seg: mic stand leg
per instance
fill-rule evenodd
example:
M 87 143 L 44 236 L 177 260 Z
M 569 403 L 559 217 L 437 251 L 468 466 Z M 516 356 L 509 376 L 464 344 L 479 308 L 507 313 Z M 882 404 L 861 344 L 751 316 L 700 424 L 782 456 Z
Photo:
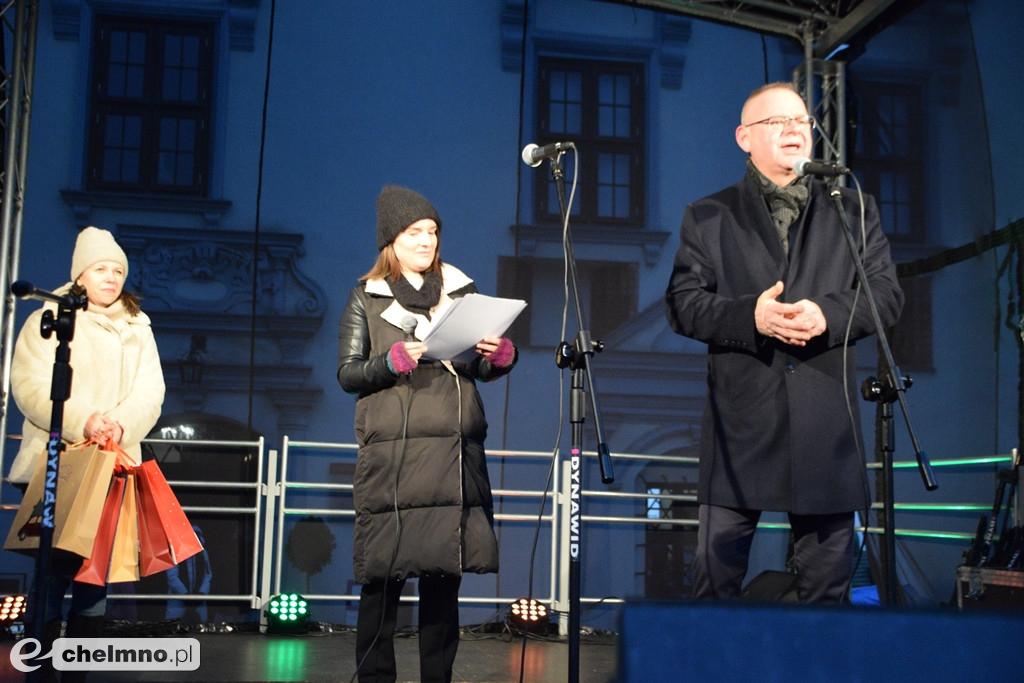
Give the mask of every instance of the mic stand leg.
M 583 380 L 583 369 L 578 365 L 572 370 L 570 396 L 571 448 L 570 453 L 569 546 L 569 606 L 568 625 L 569 647 L 568 656 L 569 682 L 578 681 L 580 646 L 579 638 L 581 622 L 581 550 L 582 498 L 582 463 L 583 423 L 585 419 L 585 390 Z
M 590 395 L 598 441 L 597 450 L 603 484 L 614 481 L 609 451 L 603 435 L 595 387 L 589 358 L 604 347 L 602 343 L 592 341 L 583 316 L 576 263 L 568 223 L 568 210 L 564 195 L 564 175 L 559 160 L 561 154 L 551 159 L 551 172 L 555 183 L 563 229 L 563 244 L 578 327 L 578 332 L 571 347 L 563 340 L 556 351 L 556 363 L 560 369 L 572 367 L 572 374 L 570 395 L 570 420 L 571 424 L 569 541 L 568 546 L 569 579 L 568 634 L 569 642 L 568 665 L 568 683 L 579 683 L 579 653 L 582 540 L 582 491 L 583 437 L 582 426 L 585 419 L 585 378 L 591 389 Z
M 70 365 L 70 342 L 74 335 L 76 307 L 85 307 L 85 299 L 78 300 L 68 297 L 58 307 L 56 317 L 50 310 L 44 311 L 41 323 L 41 335 L 47 339 L 56 332 L 58 342 L 52 374 L 50 397 L 52 401 L 50 432 L 47 448 L 39 549 L 36 556 L 34 588 L 36 604 L 28 606 L 34 613 L 32 634 L 39 644 L 43 642 L 52 565 L 52 544 L 54 528 L 59 456 L 64 447 L 61 438 L 64 413 L 64 405 L 70 394 L 73 370 Z M 39 681 L 40 669 L 36 669 L 25 676 L 27 681 Z M 46 651 L 38 655 L 48 655 Z
M 876 459 L 880 458 L 882 465 L 881 481 L 877 487 L 880 489 L 883 509 L 883 539 L 881 558 L 884 571 L 882 590 L 879 595 L 883 605 L 889 606 L 896 605 L 898 601 L 898 582 L 896 570 L 895 530 L 894 515 L 894 473 L 893 469 L 895 448 L 894 415 L 892 404 L 895 400 L 895 389 L 886 385 L 874 377 L 869 377 L 862 386 L 862 395 L 865 400 L 877 402 L 876 419 Z M 913 380 L 907 376 L 903 378 L 907 388 L 911 386 Z

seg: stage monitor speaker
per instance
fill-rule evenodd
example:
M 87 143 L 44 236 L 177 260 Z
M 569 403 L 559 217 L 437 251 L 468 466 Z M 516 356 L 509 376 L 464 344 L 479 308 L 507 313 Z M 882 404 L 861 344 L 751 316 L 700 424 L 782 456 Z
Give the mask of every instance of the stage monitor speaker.
M 621 613 L 617 681 L 748 681 L 769 682 L 858 680 L 865 681 L 895 681 L 1020 680 L 1024 667 L 1024 650 L 1020 643 L 1024 620 L 1018 613 L 946 610 L 911 610 L 903 608 L 843 607 L 684 600 L 626 602 Z

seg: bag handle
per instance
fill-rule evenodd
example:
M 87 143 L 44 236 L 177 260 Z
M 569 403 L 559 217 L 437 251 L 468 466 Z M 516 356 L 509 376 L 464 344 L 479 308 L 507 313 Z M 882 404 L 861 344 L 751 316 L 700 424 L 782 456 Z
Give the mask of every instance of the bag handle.
M 126 473 L 138 466 L 123 448 L 116 442 L 109 438 L 99 446 L 102 450 L 116 453 L 115 470 L 119 473 Z
M 100 441 L 97 437 L 90 437 L 67 445 L 66 450 L 97 444 L 101 450 L 116 453 L 115 468 L 115 474 L 124 474 L 128 471 L 138 466 L 123 448 L 116 442 L 108 438 L 104 441 Z

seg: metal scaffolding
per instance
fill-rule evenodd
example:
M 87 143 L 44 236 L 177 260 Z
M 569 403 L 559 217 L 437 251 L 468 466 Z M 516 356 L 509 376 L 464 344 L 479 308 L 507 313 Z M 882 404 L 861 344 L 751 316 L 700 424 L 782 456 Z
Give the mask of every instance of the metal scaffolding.
M 1 139 L 3 164 L 0 177 L 0 279 L 4 303 L 3 319 L 0 325 L 0 348 L 2 352 L 2 383 L 0 387 L 0 434 L 6 435 L 11 361 L 13 353 L 15 299 L 10 293 L 10 284 L 18 278 L 28 155 L 28 147 L 38 19 L 38 0 L 13 0 L 0 6 L 0 102 L 0 126 L 4 127 Z

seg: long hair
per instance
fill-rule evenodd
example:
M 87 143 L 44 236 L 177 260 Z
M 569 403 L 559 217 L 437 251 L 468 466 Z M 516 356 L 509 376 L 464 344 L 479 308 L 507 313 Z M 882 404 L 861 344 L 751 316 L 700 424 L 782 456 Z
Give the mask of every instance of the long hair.
M 122 289 L 119 299 L 122 303 L 124 310 L 130 317 L 134 317 L 140 313 L 141 309 L 138 297 L 128 290 Z M 85 288 L 77 283 L 71 287 L 71 293 L 78 296 L 85 292 Z
M 371 280 L 383 280 L 394 281 L 402 276 L 402 268 L 395 253 L 393 244 L 387 244 L 380 252 L 376 261 L 371 269 L 366 274 L 359 278 L 360 282 Z M 425 272 L 432 272 L 440 276 L 442 271 L 442 262 L 440 258 L 440 236 L 439 233 L 433 261 Z

